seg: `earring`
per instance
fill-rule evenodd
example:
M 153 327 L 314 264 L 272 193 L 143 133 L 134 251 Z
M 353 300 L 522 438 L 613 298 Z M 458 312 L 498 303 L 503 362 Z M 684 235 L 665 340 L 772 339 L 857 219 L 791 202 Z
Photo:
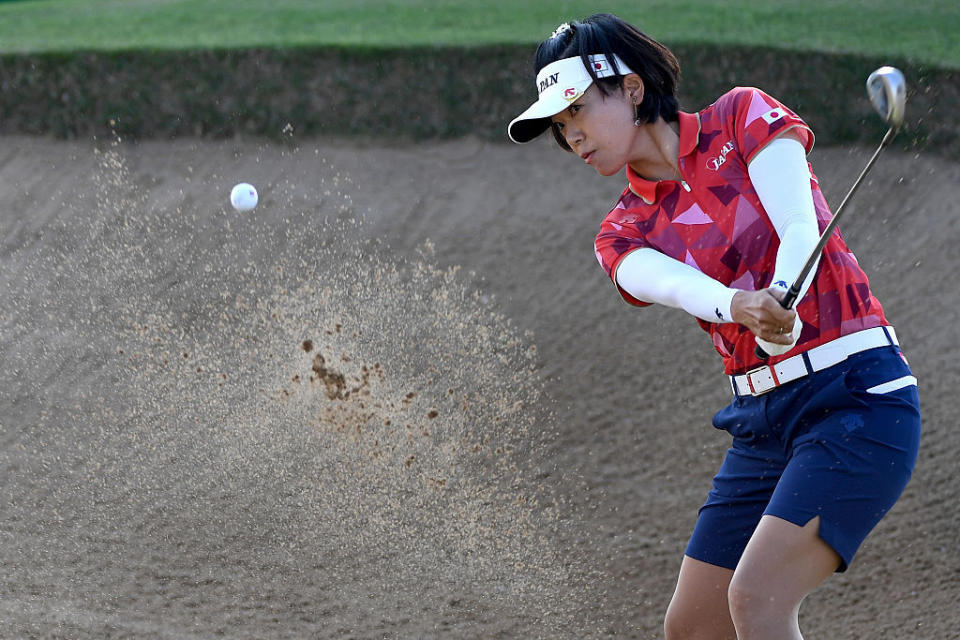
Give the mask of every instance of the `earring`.
M 641 118 L 639 112 L 639 106 L 636 102 L 634 105 L 635 109 L 635 120 L 634 125 L 637 127 L 641 127 L 644 123 Z

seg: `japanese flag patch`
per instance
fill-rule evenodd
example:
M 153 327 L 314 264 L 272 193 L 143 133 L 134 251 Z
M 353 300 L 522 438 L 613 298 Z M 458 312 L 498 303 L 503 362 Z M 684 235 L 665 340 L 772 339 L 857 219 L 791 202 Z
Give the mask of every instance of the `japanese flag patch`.
M 782 108 L 774 108 L 759 116 L 768 124 L 772 124 L 781 119 L 787 115 L 786 111 Z

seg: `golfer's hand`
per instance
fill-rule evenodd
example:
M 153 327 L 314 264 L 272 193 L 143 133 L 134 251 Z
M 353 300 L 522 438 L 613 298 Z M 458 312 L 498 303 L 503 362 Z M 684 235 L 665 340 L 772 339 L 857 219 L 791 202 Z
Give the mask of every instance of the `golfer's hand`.
M 785 292 L 776 288 L 768 288 L 758 291 L 738 291 L 731 300 L 731 312 L 734 321 L 748 328 L 758 339 L 771 344 L 792 347 L 799 336 L 797 313 L 791 309 L 784 309 L 779 302 Z M 775 355 L 769 351 L 770 355 Z

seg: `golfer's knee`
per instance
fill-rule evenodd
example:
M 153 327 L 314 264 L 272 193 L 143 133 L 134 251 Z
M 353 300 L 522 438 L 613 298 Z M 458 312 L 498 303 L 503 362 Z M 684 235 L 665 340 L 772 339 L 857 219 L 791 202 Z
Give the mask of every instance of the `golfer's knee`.
M 677 607 L 671 605 L 667 610 L 664 620 L 664 632 L 666 640 L 683 640 L 690 637 L 690 625 L 691 621 L 688 616 L 679 611 Z
M 773 621 L 789 619 L 797 604 L 780 595 L 769 585 L 760 580 L 752 579 L 748 576 L 743 576 L 735 574 L 729 585 L 727 593 L 731 617 L 738 631 L 749 629 L 768 628 Z
M 735 637 L 729 619 L 716 619 L 702 611 L 695 608 L 672 605 L 668 608 L 664 620 L 664 632 L 666 640 L 731 640 Z

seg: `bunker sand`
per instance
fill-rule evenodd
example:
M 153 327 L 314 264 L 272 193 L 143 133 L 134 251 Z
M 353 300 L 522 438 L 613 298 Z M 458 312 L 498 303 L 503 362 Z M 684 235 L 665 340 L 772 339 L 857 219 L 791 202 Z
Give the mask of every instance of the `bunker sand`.
M 730 396 L 718 358 L 695 323 L 677 310 L 635 310 L 620 302 L 591 255 L 594 231 L 623 182 L 599 177 L 543 140 L 519 148 L 471 140 L 389 147 L 334 140 L 294 140 L 283 146 L 250 141 L 66 142 L 12 136 L 0 143 L 0 347 L 4 364 L 0 381 L 0 619 L 4 637 L 301 637 L 334 638 L 657 637 L 686 539 L 728 441 L 709 421 Z M 865 544 L 852 567 L 808 598 L 801 623 L 811 637 L 949 637 L 954 631 L 958 564 L 955 462 L 958 456 L 955 329 L 958 314 L 944 287 L 957 266 L 959 165 L 888 150 L 852 203 L 841 230 L 863 265 L 919 379 L 926 429 L 916 472 L 903 497 Z M 872 150 L 824 148 L 811 156 L 826 196 L 834 207 Z M 229 209 L 229 189 L 240 180 L 256 184 L 262 201 L 250 214 Z

